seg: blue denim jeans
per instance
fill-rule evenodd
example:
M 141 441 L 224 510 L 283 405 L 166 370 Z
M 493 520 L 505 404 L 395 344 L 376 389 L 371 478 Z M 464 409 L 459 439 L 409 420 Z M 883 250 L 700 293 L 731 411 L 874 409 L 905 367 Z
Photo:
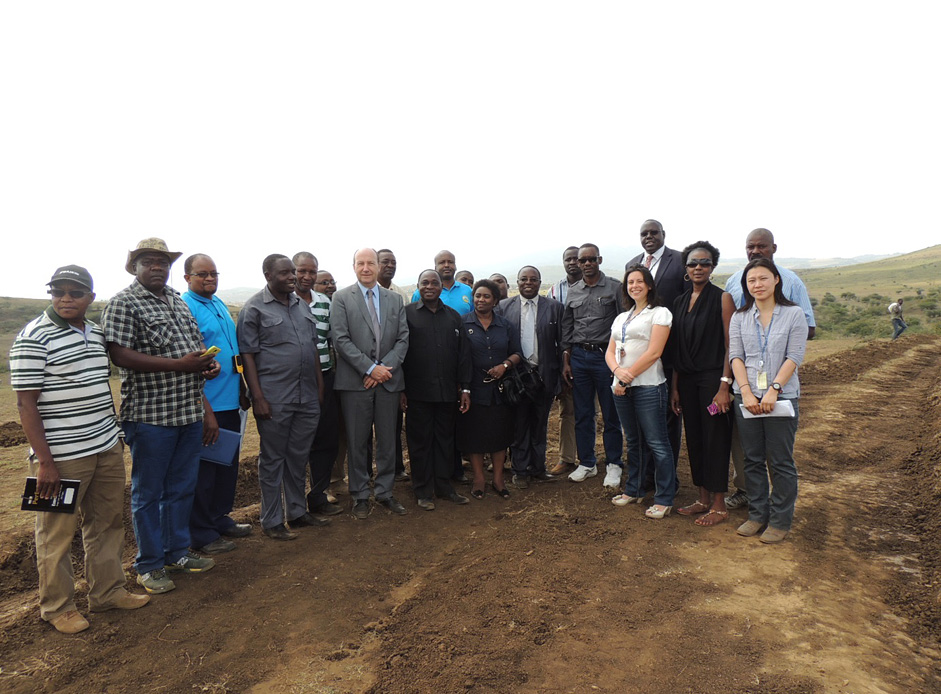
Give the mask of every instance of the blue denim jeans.
M 666 426 L 666 415 L 668 404 L 668 390 L 665 382 L 657 386 L 644 386 L 630 387 L 624 396 L 612 395 L 627 440 L 628 460 L 628 474 L 624 486 L 624 493 L 630 496 L 640 496 L 646 473 L 642 451 L 644 442 L 649 447 L 653 458 L 656 489 L 654 503 L 672 507 L 676 491 L 676 473 L 673 460 L 673 453 Z
M 604 351 L 587 351 L 575 345 L 572 349 L 570 362 L 573 374 L 573 398 L 575 418 L 575 434 L 578 457 L 581 464 L 588 467 L 594 467 L 597 461 L 595 451 L 596 430 L 595 417 L 595 399 L 597 394 L 604 422 L 603 439 L 606 463 L 622 466 L 623 442 L 610 386 L 612 377 L 604 358 Z
M 900 318 L 893 318 L 892 321 L 894 329 L 893 340 L 897 339 L 908 327 L 904 320 Z
M 793 449 L 799 418 L 798 399 L 790 399 L 796 415 L 792 418 L 770 417 L 745 419 L 740 406 L 742 397 L 736 395 L 733 406 L 738 433 L 744 454 L 744 470 L 746 489 L 749 500 L 749 519 L 785 531 L 791 529 L 798 490 L 798 474 L 793 456 Z
M 183 556 L 190 547 L 189 522 L 199 467 L 203 427 L 200 421 L 188 425 L 171 427 L 124 421 L 122 425 L 132 458 L 132 472 L 131 505 L 133 525 L 138 547 L 135 565 L 138 575 L 162 568 Z

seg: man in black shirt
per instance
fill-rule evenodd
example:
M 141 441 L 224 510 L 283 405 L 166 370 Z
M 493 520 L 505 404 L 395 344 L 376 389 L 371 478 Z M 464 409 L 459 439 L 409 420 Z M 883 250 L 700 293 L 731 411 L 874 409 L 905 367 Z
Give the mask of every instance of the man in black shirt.
M 434 495 L 460 504 L 468 503 L 468 499 L 454 491 L 451 483 L 454 461 L 456 417 L 459 409 L 463 414 L 470 406 L 471 360 L 459 314 L 440 300 L 442 281 L 436 270 L 426 270 L 419 276 L 418 289 L 420 300 L 404 307 L 409 333 L 409 348 L 403 363 L 405 390 L 401 397 L 403 411 L 407 413 L 405 426 L 413 487 L 419 507 L 425 510 L 435 510 Z

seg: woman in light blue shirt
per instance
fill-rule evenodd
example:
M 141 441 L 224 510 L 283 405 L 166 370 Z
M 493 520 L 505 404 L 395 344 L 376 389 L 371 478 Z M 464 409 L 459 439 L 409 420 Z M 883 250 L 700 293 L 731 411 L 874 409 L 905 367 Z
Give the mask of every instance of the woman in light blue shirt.
M 759 540 L 765 543 L 781 542 L 790 531 L 797 495 L 797 471 L 793 456 L 794 441 L 798 425 L 799 380 L 797 370 L 804 357 L 807 337 L 807 321 L 801 308 L 783 296 L 780 273 L 772 261 L 766 258 L 757 258 L 746 265 L 742 275 L 742 286 L 746 302 L 732 317 L 729 329 L 729 356 L 735 381 L 735 411 L 737 429 L 745 456 L 744 467 L 749 503 L 749 519 L 737 529 L 739 535 L 751 537 L 765 529 Z

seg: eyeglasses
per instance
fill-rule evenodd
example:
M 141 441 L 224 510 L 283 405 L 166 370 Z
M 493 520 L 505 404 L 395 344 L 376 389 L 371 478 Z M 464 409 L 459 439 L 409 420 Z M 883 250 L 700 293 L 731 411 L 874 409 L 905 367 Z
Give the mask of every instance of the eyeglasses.
M 577 261 L 580 264 L 598 263 L 599 256 L 587 256 L 585 257 L 579 257 Z
M 210 277 L 214 278 L 218 278 L 220 273 L 215 271 L 210 272 L 208 271 L 200 271 L 202 272 L 190 273 L 190 276 L 195 276 L 201 279 L 206 279 Z
M 77 299 L 81 299 L 90 294 L 91 292 L 83 290 L 67 290 L 55 288 L 52 288 L 47 291 L 50 295 L 56 298 L 62 298 L 67 294 L 72 298 Z
M 708 259 L 696 259 L 687 261 L 686 266 L 688 268 L 693 268 L 700 267 L 708 268 L 713 266 L 713 260 L 706 258 Z
M 334 280 L 319 280 L 314 284 L 327 286 L 332 285 L 336 286 L 336 281 Z

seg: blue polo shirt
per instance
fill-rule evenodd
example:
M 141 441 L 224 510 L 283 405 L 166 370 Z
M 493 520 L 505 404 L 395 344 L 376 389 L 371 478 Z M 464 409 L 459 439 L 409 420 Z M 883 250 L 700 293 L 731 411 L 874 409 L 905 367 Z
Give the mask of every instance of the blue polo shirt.
M 473 293 L 471 288 L 461 282 L 456 281 L 450 290 L 442 286 L 440 298 L 443 303 L 456 311 L 461 315 L 465 315 L 473 310 L 472 297 Z M 421 301 L 419 292 L 417 288 L 413 294 L 411 299 L 412 303 Z
M 236 334 L 236 327 L 225 304 L 214 295 L 210 300 L 187 290 L 182 297 L 196 320 L 206 347 L 217 346 L 221 350 L 215 357 L 221 367 L 221 372 L 216 378 L 204 381 L 204 394 L 214 411 L 226 411 L 239 409 L 240 376 L 235 369 L 232 357 L 239 352 Z

